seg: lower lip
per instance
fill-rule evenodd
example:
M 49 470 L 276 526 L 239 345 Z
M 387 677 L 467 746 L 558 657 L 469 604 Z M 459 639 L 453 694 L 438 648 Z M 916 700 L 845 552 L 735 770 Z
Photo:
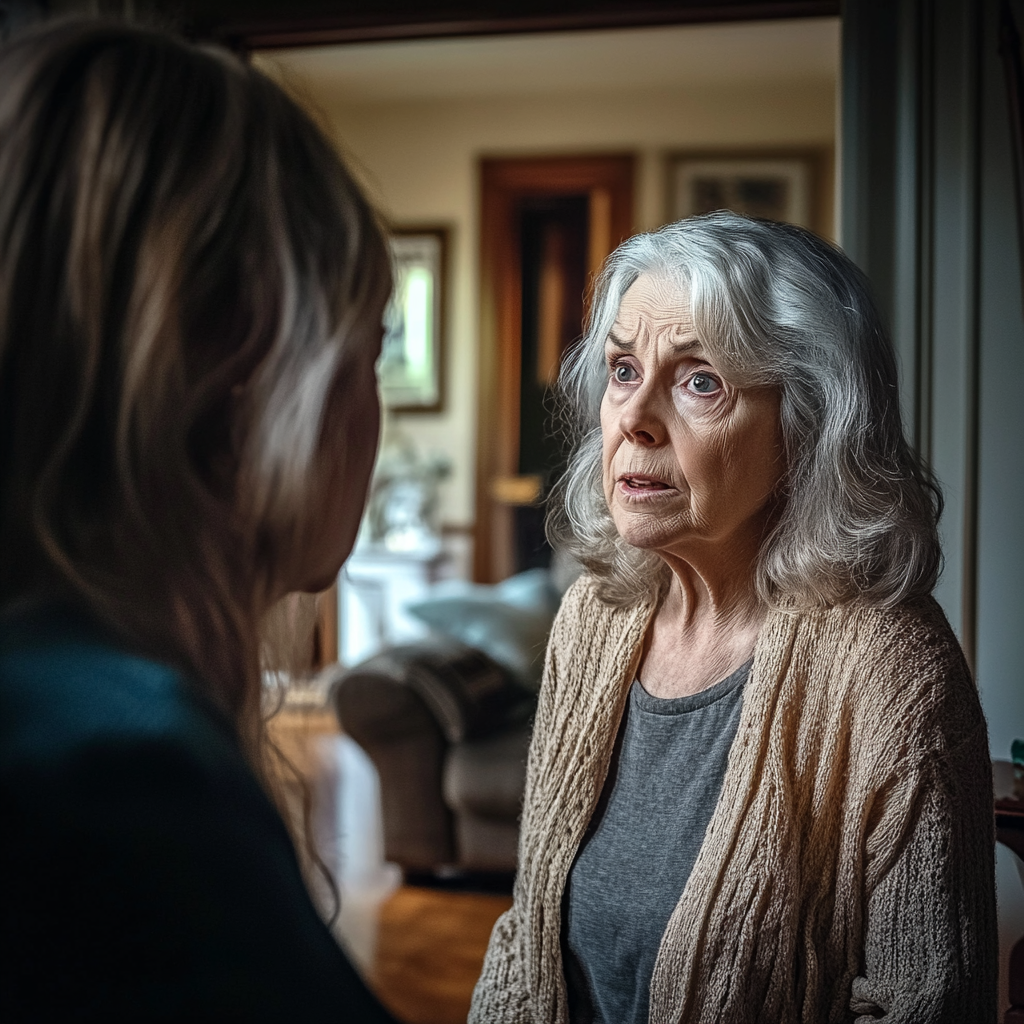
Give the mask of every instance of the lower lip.
M 679 492 L 672 487 L 635 486 L 624 480 L 619 480 L 618 490 L 621 495 L 631 500 L 650 501 L 667 498 L 675 495 Z

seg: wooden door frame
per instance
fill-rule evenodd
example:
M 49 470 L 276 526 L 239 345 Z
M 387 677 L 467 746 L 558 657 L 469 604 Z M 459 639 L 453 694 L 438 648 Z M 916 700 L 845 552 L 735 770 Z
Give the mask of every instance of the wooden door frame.
M 568 31 L 836 16 L 841 14 L 841 0 L 600 0 L 455 0 L 428 3 L 423 0 L 259 0 L 153 0 L 154 7 L 167 14 L 191 37 L 215 40 L 245 53 L 254 49 L 499 34 Z M 84 8 L 86 0 L 72 0 Z
M 511 570 L 506 555 L 512 549 L 511 513 L 497 504 L 489 493 L 493 478 L 518 474 L 522 278 L 517 202 L 530 197 L 607 194 L 610 199 L 609 249 L 633 233 L 635 154 L 617 153 L 550 157 L 484 158 L 480 166 L 481 196 L 480 245 L 480 305 L 474 578 L 481 582 L 495 582 Z

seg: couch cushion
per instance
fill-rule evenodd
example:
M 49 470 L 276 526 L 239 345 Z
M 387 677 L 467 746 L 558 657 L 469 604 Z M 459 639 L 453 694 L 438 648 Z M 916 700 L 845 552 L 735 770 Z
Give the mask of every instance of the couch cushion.
M 531 716 L 535 701 L 518 686 L 506 670 L 481 652 L 451 639 L 438 637 L 416 643 L 388 648 L 348 670 L 340 669 L 333 699 L 344 729 L 346 718 L 373 718 L 377 732 L 404 732 L 409 699 L 426 708 L 449 744 L 482 737 L 521 723 Z
M 512 674 L 523 687 L 534 693 L 538 691 L 548 633 L 559 603 L 559 597 L 546 570 L 530 570 L 492 586 L 473 585 L 454 581 L 436 586 L 428 598 L 406 606 L 408 613 L 426 623 L 433 630 L 482 651 Z

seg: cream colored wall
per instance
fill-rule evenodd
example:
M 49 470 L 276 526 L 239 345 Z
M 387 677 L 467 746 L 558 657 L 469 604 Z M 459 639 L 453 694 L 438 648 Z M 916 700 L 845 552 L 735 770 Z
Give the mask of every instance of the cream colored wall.
M 351 167 L 389 221 L 398 224 L 445 224 L 451 228 L 452 252 L 444 411 L 437 414 L 405 414 L 395 419 L 424 451 L 442 451 L 450 456 L 455 471 L 443 490 L 441 517 L 446 524 L 469 525 L 473 521 L 478 313 L 478 161 L 482 156 L 553 155 L 580 152 L 629 152 L 637 154 L 636 229 L 652 229 L 664 222 L 666 153 L 689 148 L 834 144 L 835 86 L 833 81 L 723 87 L 624 94 L 349 104 L 324 88 L 292 79 L 292 87 L 315 108 L 349 160 Z

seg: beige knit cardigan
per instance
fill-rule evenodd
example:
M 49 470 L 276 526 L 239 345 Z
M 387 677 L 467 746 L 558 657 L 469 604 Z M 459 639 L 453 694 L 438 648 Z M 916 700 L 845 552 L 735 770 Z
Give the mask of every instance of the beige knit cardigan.
M 664 932 L 651 980 L 651 1024 L 814 1024 L 881 1020 L 895 1024 L 991 1024 L 995 1019 L 996 950 L 991 772 L 983 714 L 959 647 L 937 603 L 929 599 L 887 610 L 843 607 L 812 613 L 772 612 L 761 630 L 720 797 L 692 873 Z M 653 605 L 614 610 L 596 599 L 593 581 L 583 578 L 567 593 L 552 632 L 530 754 L 513 907 L 497 921 L 469 1014 L 470 1024 L 561 1024 L 568 1019 L 561 944 L 562 898 L 569 870 L 600 795 Z

